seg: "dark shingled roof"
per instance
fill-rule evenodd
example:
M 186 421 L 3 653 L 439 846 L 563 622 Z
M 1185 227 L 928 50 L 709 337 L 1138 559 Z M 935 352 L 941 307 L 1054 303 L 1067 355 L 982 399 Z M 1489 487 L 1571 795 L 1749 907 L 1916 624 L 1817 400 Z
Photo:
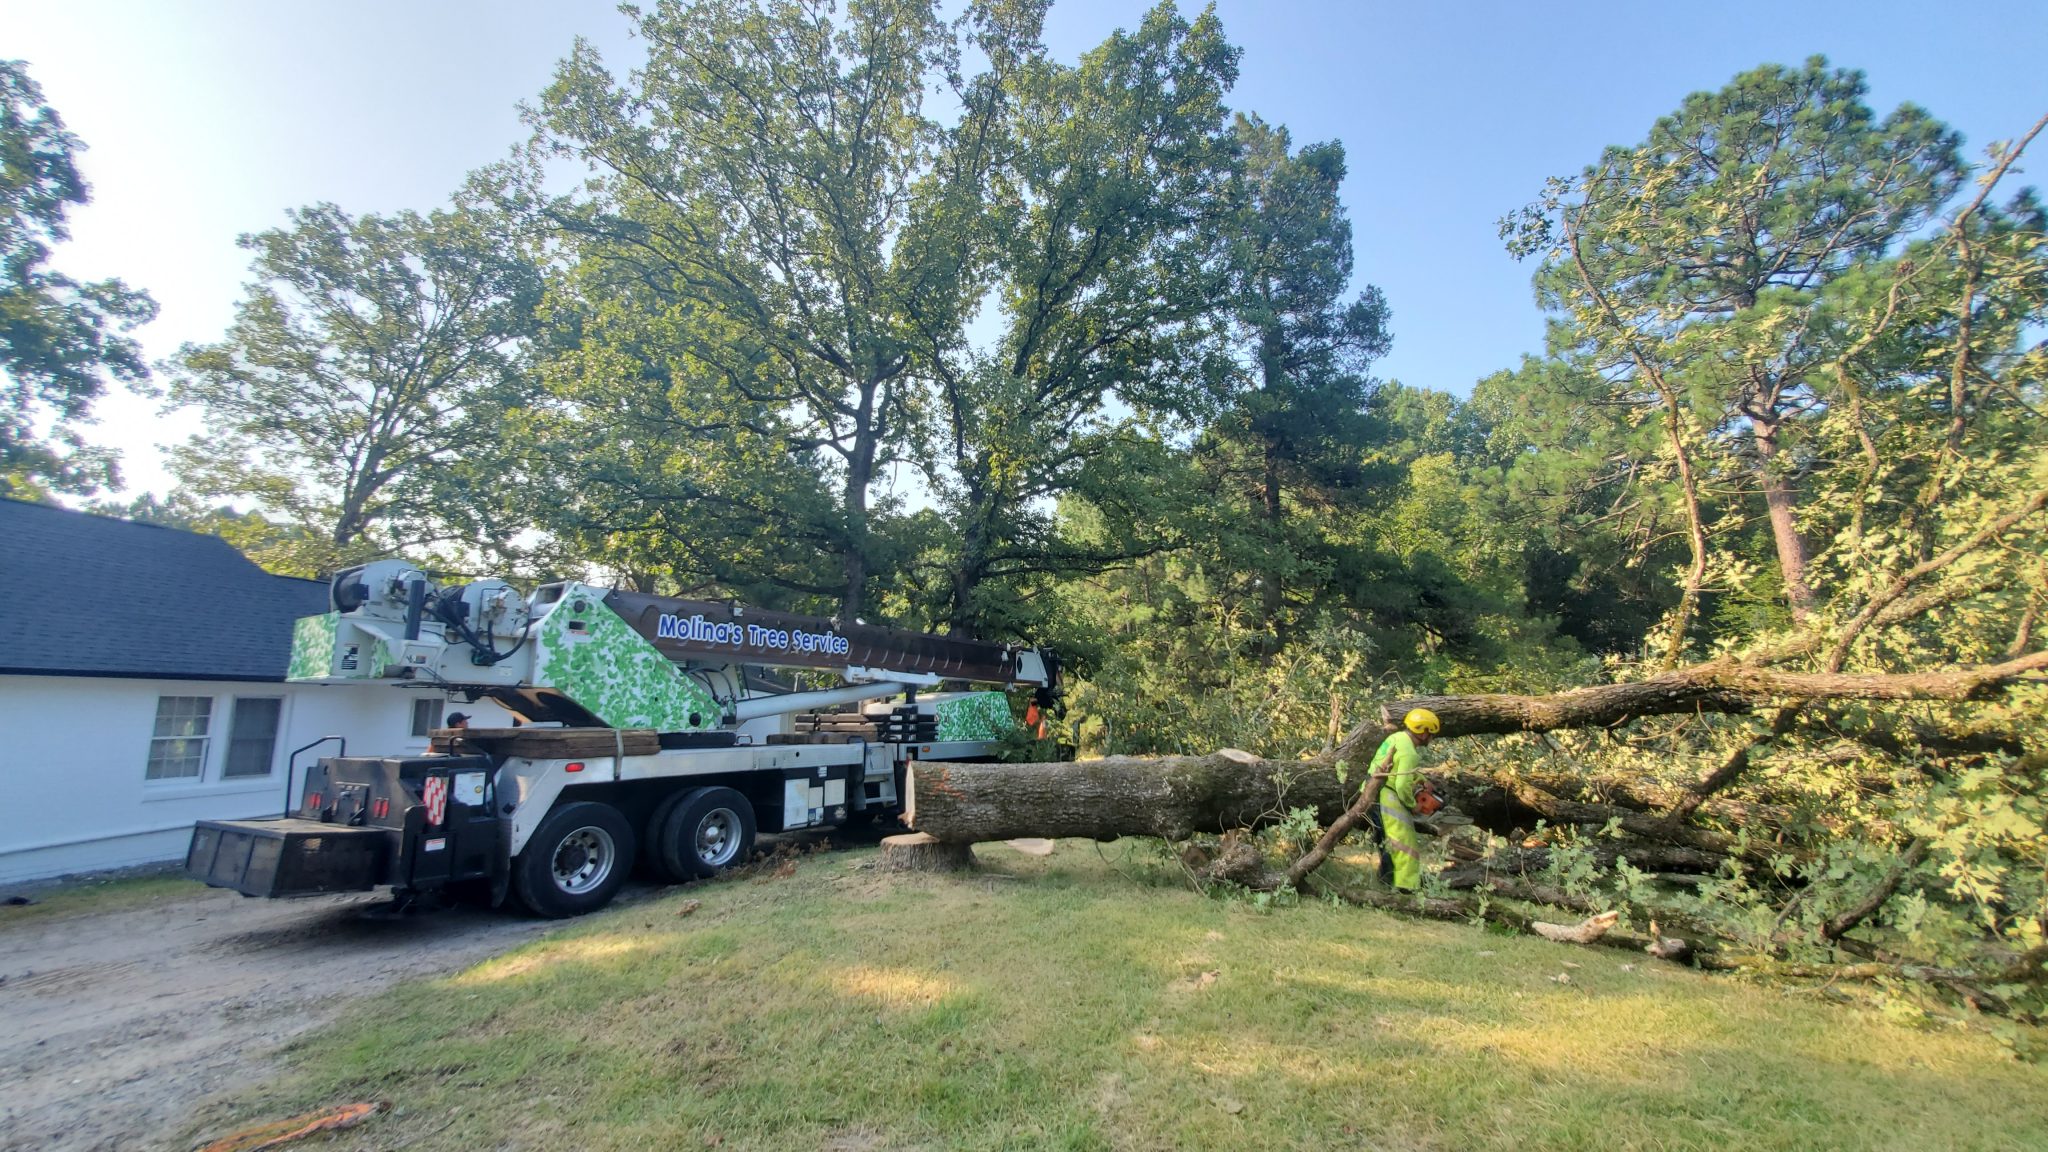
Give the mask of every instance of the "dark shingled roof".
M 324 582 L 269 575 L 219 537 L 0 498 L 0 673 L 213 680 L 282 681 L 287 670 L 294 619 L 327 611 L 329 597 Z

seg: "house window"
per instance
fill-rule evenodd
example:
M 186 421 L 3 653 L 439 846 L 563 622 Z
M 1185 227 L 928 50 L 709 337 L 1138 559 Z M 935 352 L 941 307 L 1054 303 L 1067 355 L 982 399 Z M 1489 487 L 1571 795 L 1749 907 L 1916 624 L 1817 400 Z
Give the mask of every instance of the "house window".
M 233 702 L 228 748 L 222 774 L 226 778 L 264 776 L 271 774 L 283 702 L 281 697 L 240 697 Z
M 412 711 L 411 736 L 423 739 L 427 738 L 433 730 L 442 727 L 445 700 L 436 698 L 414 700 Z
M 200 696 L 163 696 L 159 699 L 146 771 L 146 780 L 199 778 L 202 774 L 206 757 L 213 698 Z

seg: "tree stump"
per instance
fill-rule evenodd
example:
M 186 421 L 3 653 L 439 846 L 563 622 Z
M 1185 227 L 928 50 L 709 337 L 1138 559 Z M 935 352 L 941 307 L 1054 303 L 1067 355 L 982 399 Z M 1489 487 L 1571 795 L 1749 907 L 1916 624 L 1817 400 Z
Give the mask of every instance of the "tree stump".
M 971 844 L 962 842 L 943 842 L 926 833 L 910 833 L 889 836 L 882 839 L 882 864 L 885 869 L 894 871 L 949 872 L 969 870 L 975 867 L 976 861 Z

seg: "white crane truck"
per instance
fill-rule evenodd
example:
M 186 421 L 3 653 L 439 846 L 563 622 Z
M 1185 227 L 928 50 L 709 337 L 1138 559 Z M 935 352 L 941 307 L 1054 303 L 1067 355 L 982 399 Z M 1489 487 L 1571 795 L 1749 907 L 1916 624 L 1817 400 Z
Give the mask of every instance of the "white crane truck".
M 580 915 L 608 904 L 637 862 L 672 883 L 712 874 L 748 859 L 757 830 L 782 831 L 859 822 L 900 811 L 905 765 L 914 760 L 988 758 L 1015 723 L 1004 691 L 925 692 L 945 681 L 1033 688 L 1041 708 L 1056 704 L 1058 666 L 1051 652 L 709 602 L 662 597 L 571 582 L 544 585 L 527 598 L 499 579 L 442 588 L 402 561 L 381 561 L 341 572 L 331 584 L 331 611 L 296 621 L 288 680 L 334 684 L 380 681 L 500 704 L 523 726 L 437 731 L 429 755 L 323 757 L 309 770 L 295 811 L 288 767 L 285 816 L 270 819 L 201 821 L 194 829 L 185 870 L 208 884 L 266 897 L 391 888 L 398 900 L 465 890 L 498 905 L 511 898 L 543 917 Z M 838 679 L 840 686 L 806 690 L 763 676 L 763 668 Z

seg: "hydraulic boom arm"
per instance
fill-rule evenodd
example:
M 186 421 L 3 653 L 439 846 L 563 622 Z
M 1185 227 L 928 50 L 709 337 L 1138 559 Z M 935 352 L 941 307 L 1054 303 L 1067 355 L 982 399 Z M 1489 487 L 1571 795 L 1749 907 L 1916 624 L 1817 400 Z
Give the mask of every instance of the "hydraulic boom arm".
M 655 596 L 570 582 L 546 585 L 525 599 L 504 581 L 486 580 L 441 589 L 402 561 L 383 561 L 344 571 L 333 580 L 330 613 L 297 622 L 289 679 L 316 682 L 409 681 L 494 699 L 531 720 L 682 732 L 733 726 L 752 718 L 889 695 L 946 680 L 1037 688 L 1041 706 L 1054 703 L 1059 668 L 1051 653 L 1027 647 L 947 637 L 713 602 Z M 850 687 L 816 692 L 760 693 L 750 687 L 746 669 L 763 667 L 836 672 Z

